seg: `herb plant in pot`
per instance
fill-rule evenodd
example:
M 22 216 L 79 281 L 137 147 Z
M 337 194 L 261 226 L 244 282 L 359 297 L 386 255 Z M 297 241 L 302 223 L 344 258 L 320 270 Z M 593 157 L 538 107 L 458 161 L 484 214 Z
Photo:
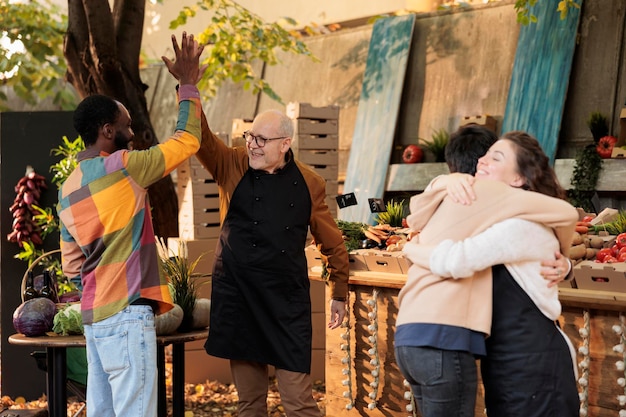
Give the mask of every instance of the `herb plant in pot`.
M 189 263 L 186 241 L 181 240 L 179 245 L 177 254 L 170 254 L 163 240 L 159 239 L 157 243 L 162 268 L 167 278 L 170 291 L 174 304 L 182 310 L 182 318 L 179 326 L 175 330 L 179 332 L 187 332 L 194 329 L 207 327 L 209 323 L 209 316 L 210 300 L 199 298 L 198 293 L 199 286 L 209 282 L 205 280 L 200 282 L 201 276 L 193 273 L 202 256 Z M 168 321 L 176 319 L 180 313 L 176 307 L 170 315 L 166 314 L 157 317 L 157 328 L 160 321 L 164 320 Z M 160 334 L 171 329 L 169 325 L 164 327 Z

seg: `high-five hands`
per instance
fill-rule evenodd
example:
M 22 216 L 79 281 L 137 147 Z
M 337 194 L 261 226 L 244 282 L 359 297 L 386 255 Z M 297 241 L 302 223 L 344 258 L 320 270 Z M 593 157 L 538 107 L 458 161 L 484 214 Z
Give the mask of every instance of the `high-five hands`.
M 191 84 L 195 85 L 201 78 L 208 65 L 199 66 L 199 59 L 205 46 L 199 44 L 194 38 L 193 34 L 188 35 L 183 31 L 180 48 L 175 35 L 172 35 L 172 43 L 175 54 L 175 61 L 173 62 L 165 56 L 161 56 L 163 61 L 167 67 L 169 72 L 178 80 L 180 85 L 187 84 Z

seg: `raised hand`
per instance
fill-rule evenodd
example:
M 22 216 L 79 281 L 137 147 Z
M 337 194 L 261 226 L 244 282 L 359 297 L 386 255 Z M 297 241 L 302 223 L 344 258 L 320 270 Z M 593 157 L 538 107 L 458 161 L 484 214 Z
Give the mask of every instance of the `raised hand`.
M 180 48 L 176 39 L 175 35 L 172 35 L 172 43 L 175 54 L 175 61 L 173 62 L 165 56 L 161 56 L 163 61 L 167 67 L 169 72 L 178 80 L 180 85 L 187 84 L 196 84 L 201 78 L 206 66 L 199 67 L 199 59 L 204 47 L 195 40 L 193 34 L 188 35 L 183 31 Z

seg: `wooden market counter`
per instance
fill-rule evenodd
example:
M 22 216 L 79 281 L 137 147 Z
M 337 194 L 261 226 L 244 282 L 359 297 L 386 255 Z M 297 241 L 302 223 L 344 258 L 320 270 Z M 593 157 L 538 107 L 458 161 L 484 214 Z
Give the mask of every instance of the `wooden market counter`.
M 336 417 L 347 416 L 371 416 L 404 417 L 413 415 L 406 408 L 411 402 L 405 394 L 404 380 L 395 362 L 393 341 L 398 310 L 397 296 L 406 279 L 406 275 L 366 271 L 352 271 L 350 277 L 347 327 L 326 331 L 326 414 Z M 580 404 L 587 409 L 587 415 L 595 417 L 616 416 L 623 407 L 618 403 L 618 395 L 625 395 L 625 387 L 618 385 L 618 378 L 625 378 L 624 370 L 617 370 L 616 362 L 624 360 L 624 353 L 618 351 L 626 346 L 624 338 L 614 331 L 614 326 L 624 330 L 626 319 L 626 293 L 615 293 L 567 288 L 559 288 L 559 294 L 564 309 L 560 322 L 578 352 L 578 363 L 585 361 L 590 365 L 585 369 L 579 368 L 579 378 L 584 377 L 588 382 L 586 387 L 579 384 L 579 392 L 586 393 L 588 400 Z M 475 416 L 484 416 L 484 402 L 480 386 Z M 314 281 L 320 278 L 311 276 Z

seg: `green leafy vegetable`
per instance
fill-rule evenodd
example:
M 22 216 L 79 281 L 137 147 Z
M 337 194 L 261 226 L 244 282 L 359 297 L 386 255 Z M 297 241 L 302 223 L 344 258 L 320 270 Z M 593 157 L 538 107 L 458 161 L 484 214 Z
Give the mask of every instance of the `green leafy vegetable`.
M 53 331 L 58 334 L 65 336 L 75 334 L 83 334 L 84 330 L 82 322 L 81 306 L 79 302 L 72 304 L 68 304 L 55 315 L 53 321 Z

